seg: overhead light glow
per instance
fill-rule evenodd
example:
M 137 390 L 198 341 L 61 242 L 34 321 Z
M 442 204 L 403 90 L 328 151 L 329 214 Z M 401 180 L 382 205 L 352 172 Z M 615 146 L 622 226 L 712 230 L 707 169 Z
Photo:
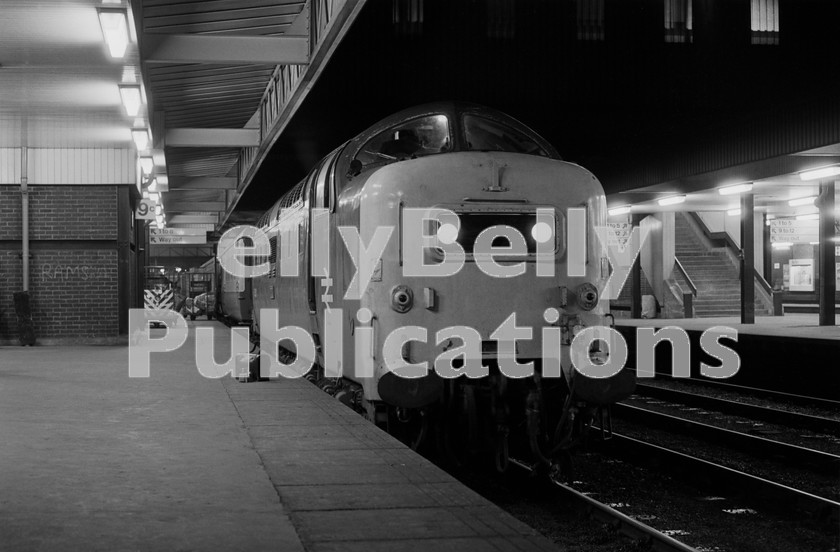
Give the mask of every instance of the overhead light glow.
M 624 206 L 616 207 L 608 210 L 609 216 L 616 216 L 626 214 L 631 212 L 632 206 L 630 205 L 626 205 Z
M 727 210 L 727 215 L 732 216 L 737 216 L 741 214 L 741 209 L 739 208 L 735 208 L 737 209 L 733 209 Z
M 751 191 L 754 186 L 750 183 L 743 183 L 730 186 L 723 187 L 718 189 L 720 195 L 731 195 L 745 193 Z
M 139 152 L 140 151 L 145 151 L 150 143 L 150 136 L 148 128 L 141 128 L 139 129 L 132 129 L 132 138 Z
M 151 175 L 153 171 L 155 166 L 154 161 L 152 157 L 140 157 L 139 162 L 141 170 L 144 175 Z
M 818 179 L 838 175 L 840 175 L 840 166 L 831 166 L 802 172 L 800 175 L 801 180 L 805 181 Z
M 102 33 L 110 54 L 114 58 L 120 58 L 124 57 L 129 41 L 129 35 L 126 11 L 123 9 L 113 9 L 103 8 L 99 10 L 99 17 Z
M 119 88 L 121 99 L 126 111 L 126 114 L 131 117 L 135 117 L 139 114 L 141 106 L 143 102 L 141 94 L 141 90 L 139 85 L 128 85 L 120 84 Z
M 665 206 L 679 204 L 683 203 L 686 199 L 686 195 L 678 195 L 674 196 L 668 197 L 657 200 L 660 206 Z
M 810 196 L 806 197 L 793 199 L 788 201 L 788 205 L 791 206 L 812 205 L 817 198 L 817 196 Z
M 808 214 L 798 215 L 794 218 L 797 220 L 818 220 L 819 218 L 819 214 L 817 213 L 810 213 Z

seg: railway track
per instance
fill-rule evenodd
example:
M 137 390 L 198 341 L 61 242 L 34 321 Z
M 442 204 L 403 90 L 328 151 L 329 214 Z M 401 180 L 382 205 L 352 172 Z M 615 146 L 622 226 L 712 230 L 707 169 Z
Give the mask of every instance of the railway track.
M 828 432 L 840 436 L 840 420 L 818 416 L 776 408 L 751 404 L 695 393 L 640 383 L 636 384 L 636 393 L 642 396 L 740 416 L 763 422 L 772 423 L 819 432 Z M 799 400 L 814 400 L 811 398 L 791 395 Z M 840 402 L 837 407 L 840 411 Z M 752 388 L 742 388 L 746 390 Z
M 789 464 L 806 465 L 817 471 L 824 473 L 837 473 L 840 468 L 840 456 L 787 443 L 728 429 L 622 403 L 613 405 L 613 413 L 620 418 L 671 432 L 690 432 L 691 436 L 718 444 L 724 444 L 732 448 L 755 454 L 760 454 Z
M 550 479 L 553 486 L 565 496 L 578 502 L 589 515 L 612 526 L 620 533 L 647 547 L 647 549 L 659 552 L 698 552 L 696 549 L 661 532 L 652 527 L 582 493 L 552 477 Z M 532 474 L 535 472 L 534 468 L 526 463 L 512 458 L 510 463 Z
M 668 381 L 677 381 L 689 385 L 704 386 L 710 389 L 717 389 L 737 393 L 743 395 L 751 395 L 768 399 L 791 405 L 819 407 L 827 410 L 840 411 L 840 401 L 826 398 L 795 394 L 788 393 L 780 391 L 733 384 L 709 379 L 701 379 L 692 377 Z M 626 368 L 635 372 L 635 368 L 628 367 Z M 637 381 L 644 382 L 645 378 L 637 379 Z
M 695 481 L 704 481 L 727 493 L 731 493 L 734 488 L 754 501 L 766 505 L 773 505 L 786 514 L 796 509 L 806 512 L 816 519 L 834 523 L 840 520 L 840 503 L 738 470 L 655 444 L 614 432 L 608 446 L 610 455 L 627 457 L 635 462 L 652 463 L 690 477 Z

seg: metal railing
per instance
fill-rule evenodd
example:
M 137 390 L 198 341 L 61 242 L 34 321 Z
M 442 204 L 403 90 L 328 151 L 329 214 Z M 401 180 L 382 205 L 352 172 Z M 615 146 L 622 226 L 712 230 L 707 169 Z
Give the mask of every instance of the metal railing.
M 696 286 L 680 261 L 676 256 L 674 259 L 676 266 L 682 275 L 686 282 L 690 288 L 693 296 L 696 298 L 698 291 Z
M 259 111 L 259 133 L 261 142 L 267 138 L 271 129 L 283 114 L 285 108 L 296 91 L 307 69 L 308 65 L 277 65 L 260 102 Z M 308 0 L 301 15 L 308 10 L 309 22 L 309 58 L 311 62 L 327 33 L 328 28 L 335 18 L 335 14 L 346 4 L 347 0 Z M 238 169 L 239 185 L 245 181 L 260 152 L 260 147 L 247 147 L 240 150 Z

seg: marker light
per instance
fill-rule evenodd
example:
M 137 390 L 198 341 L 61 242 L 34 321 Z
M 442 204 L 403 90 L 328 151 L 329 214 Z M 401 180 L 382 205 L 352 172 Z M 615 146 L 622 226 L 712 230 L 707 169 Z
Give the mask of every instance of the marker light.
M 129 41 L 129 35 L 126 11 L 123 9 L 100 9 L 99 14 L 100 26 L 111 57 L 118 58 L 124 57 Z
M 686 199 L 686 195 L 675 195 L 677 196 L 672 196 L 664 198 L 658 200 L 658 204 L 661 206 L 674 205 L 683 203 Z
M 741 214 L 741 209 L 739 208 L 735 208 L 737 209 L 732 209 L 727 211 L 727 215 L 732 216 L 737 216 Z
M 626 205 L 624 206 L 616 207 L 608 210 L 609 216 L 616 216 L 626 214 L 631 212 L 632 206 L 630 205 Z
M 838 175 L 840 175 L 840 166 L 831 166 L 802 172 L 800 175 L 801 180 L 805 181 L 818 179 Z
M 150 140 L 150 134 L 148 128 L 137 128 L 131 130 L 132 138 L 139 152 L 146 150 L 149 144 Z
M 142 103 L 141 91 L 139 85 L 125 85 L 121 84 L 119 87 L 120 94 L 127 116 L 134 117 L 139 114 Z
M 817 196 L 810 196 L 806 197 L 793 199 L 788 201 L 788 205 L 791 206 L 812 205 L 817 198 Z
M 718 189 L 719 194 L 724 195 L 730 195 L 739 194 L 751 191 L 754 186 L 750 183 L 744 183 L 735 185 L 723 187 Z
M 531 234 L 534 240 L 539 243 L 545 243 L 551 240 L 553 233 L 551 227 L 547 223 L 543 222 L 537 222 L 531 230 Z

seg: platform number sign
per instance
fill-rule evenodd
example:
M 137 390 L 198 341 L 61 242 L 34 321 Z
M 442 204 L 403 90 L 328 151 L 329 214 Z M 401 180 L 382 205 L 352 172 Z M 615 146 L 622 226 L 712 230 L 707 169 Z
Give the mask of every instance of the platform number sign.
M 138 203 L 135 212 L 135 219 L 153 220 L 155 217 L 154 207 L 154 203 L 149 199 L 144 198 Z

